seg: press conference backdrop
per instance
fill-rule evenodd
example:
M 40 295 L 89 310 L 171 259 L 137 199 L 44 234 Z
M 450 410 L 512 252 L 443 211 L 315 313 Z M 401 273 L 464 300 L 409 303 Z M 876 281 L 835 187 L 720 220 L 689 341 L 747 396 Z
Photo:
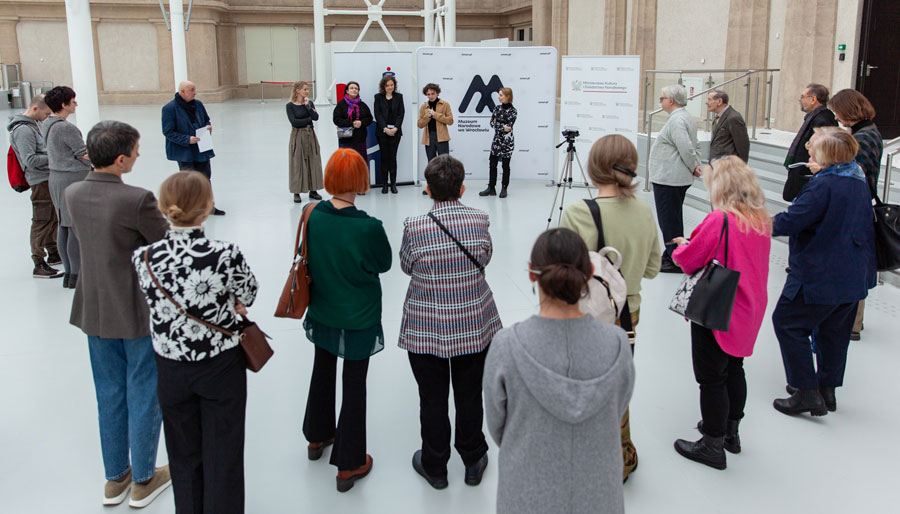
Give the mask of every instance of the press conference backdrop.
M 420 94 L 414 90 L 415 83 L 412 74 L 412 64 L 413 54 L 409 52 L 334 52 L 333 57 L 333 70 L 338 90 L 342 91 L 348 80 L 360 83 L 360 97 L 374 113 L 374 95 L 379 92 L 378 85 L 384 73 L 394 73 L 397 85 L 397 91 L 402 94 L 404 99 L 405 115 L 402 127 L 403 134 L 398 151 L 397 161 L 398 167 L 397 182 L 407 182 L 415 180 L 413 159 L 415 148 L 418 144 L 420 135 L 417 134 L 415 122 L 417 115 L 415 102 Z M 381 183 L 380 152 L 375 134 L 375 122 L 368 129 L 367 147 L 371 184 Z M 331 120 L 320 123 L 318 130 L 328 126 L 330 130 L 335 130 Z M 335 101 L 340 101 L 344 96 L 339 96 Z
M 561 92 L 560 125 L 562 130 L 570 129 L 579 131 L 580 135 L 576 140 L 575 147 L 580 161 L 585 167 L 591 146 L 597 139 L 610 134 L 620 134 L 637 144 L 639 106 L 640 56 L 562 56 Z M 576 162 L 573 166 L 573 178 L 575 183 L 581 182 L 581 174 Z M 563 162 L 567 155 L 562 146 L 559 153 L 558 171 L 562 169 Z
M 492 109 L 499 104 L 498 90 L 503 87 L 512 87 L 518 116 L 514 127 L 515 149 L 511 163 L 512 180 L 533 179 L 549 180 L 554 176 L 553 147 L 556 139 L 554 135 L 557 57 L 557 49 L 549 47 L 506 48 L 463 48 L 421 47 L 417 51 L 418 106 L 427 101 L 421 90 L 428 83 L 437 83 L 441 88 L 440 97 L 451 104 L 455 122 L 450 128 L 450 154 L 464 162 L 468 178 L 483 179 L 488 178 L 488 163 L 493 132 L 490 123 Z M 420 143 L 418 153 L 418 177 L 422 179 L 427 160 L 424 148 Z M 421 142 L 422 132 L 420 128 L 416 141 Z

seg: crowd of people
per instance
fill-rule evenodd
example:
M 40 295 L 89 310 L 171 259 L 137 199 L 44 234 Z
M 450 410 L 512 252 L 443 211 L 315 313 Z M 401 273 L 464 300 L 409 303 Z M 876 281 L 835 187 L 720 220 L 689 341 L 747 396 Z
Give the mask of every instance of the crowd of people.
M 639 464 L 627 414 L 635 379 L 633 356 L 642 302 L 641 282 L 663 272 L 695 273 L 716 262 L 740 273 L 729 329 L 721 332 L 691 321 L 692 362 L 700 393 L 700 440 L 675 440 L 679 455 L 717 469 L 726 469 L 726 452 L 740 453 L 739 427 L 748 393 L 743 360 L 751 355 L 766 312 L 769 255 L 772 236 L 788 236 L 791 268 L 771 319 L 783 356 L 788 397 L 774 400 L 773 407 L 784 414 L 821 416 L 836 409 L 835 389 L 842 385 L 850 338 L 862 328 L 862 301 L 876 280 L 870 192 L 877 178 L 881 144 L 870 103 L 855 91 L 843 90 L 830 99 L 824 86 L 811 84 L 799 99 L 807 118 L 788 154 L 788 165 L 801 161 L 809 175 L 793 173 L 800 185 L 788 210 L 771 217 L 739 132 L 744 122 L 722 91 L 709 94 L 717 153 L 707 166 L 701 163 L 693 120 L 683 111 L 687 96 L 682 86 L 665 87 L 659 103 L 670 115 L 648 158 L 657 211 L 635 196 L 638 153 L 623 135 L 608 135 L 594 142 L 586 162 L 597 197 L 565 206 L 559 226 L 537 236 L 526 271 L 539 301 L 539 313 L 504 328 L 485 273 L 493 254 L 489 214 L 463 204 L 465 169 L 447 153 L 452 112 L 436 84 L 427 84 L 418 122 L 428 154 L 425 192 L 434 202 L 427 213 L 405 219 L 399 255 L 401 270 L 410 277 L 397 344 L 406 352 L 418 387 L 421 445 L 411 455 L 411 466 L 433 489 L 446 489 L 451 448 L 450 389 L 455 406 L 455 447 L 465 466 L 464 483 L 477 487 L 489 463 L 484 423 L 499 449 L 497 512 L 623 512 L 624 483 Z M 64 263 L 64 286 L 75 289 L 70 322 L 86 334 L 98 405 L 101 448 L 105 474 L 104 505 L 146 506 L 171 484 L 177 512 L 243 512 L 246 364 L 240 333 L 260 286 L 237 244 L 206 238 L 202 223 L 217 210 L 210 180 L 212 151 L 199 152 L 197 131 L 213 129 L 194 85 L 186 81 L 161 113 L 167 156 L 180 168 L 155 193 L 122 182 L 140 156 L 140 133 L 125 122 L 101 121 L 88 132 L 86 141 L 66 117 L 76 109 L 75 92 L 63 86 L 50 90 L 10 123 L 11 141 L 32 187 L 34 214 L 31 244 L 36 277 L 58 276 L 44 258 Z M 396 152 L 404 110 L 394 77 L 383 78 L 372 115 L 352 81 L 332 115 L 335 127 L 348 133 L 322 169 L 313 123 L 319 117 L 306 84 L 298 81 L 286 111 L 291 124 L 290 191 L 309 194 L 306 246 L 310 283 L 309 306 L 301 327 L 315 348 L 303 429 L 309 460 L 320 460 L 329 447 L 338 492 L 346 492 L 373 469 L 366 438 L 366 382 L 369 360 L 386 346 L 380 276 L 392 268 L 394 253 L 381 220 L 357 208 L 356 199 L 370 188 L 362 128 L 375 121 L 386 168 L 381 192 L 396 191 Z M 589 252 L 610 246 L 619 251 L 632 328 L 628 331 L 585 314 L 579 306 L 596 274 Z M 500 197 L 506 196 L 515 112 L 512 90 L 504 88 L 492 118 L 491 180 L 480 196 L 495 195 L 498 162 L 504 165 Z M 713 210 L 685 239 L 680 215 L 686 190 L 698 175 L 708 190 Z M 164 424 L 169 465 L 156 468 L 157 445 Z M 335 419 L 337 361 L 343 361 L 341 412 Z M 818 122 L 825 108 L 851 132 Z M 319 187 L 332 196 L 322 201 Z

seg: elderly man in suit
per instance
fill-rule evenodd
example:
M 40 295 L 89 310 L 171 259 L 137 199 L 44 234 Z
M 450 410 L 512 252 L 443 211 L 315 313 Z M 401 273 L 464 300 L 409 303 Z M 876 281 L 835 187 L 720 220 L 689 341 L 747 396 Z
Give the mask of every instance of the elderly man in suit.
M 793 168 L 789 166 L 796 163 L 805 163 L 809 161 L 810 156 L 807 144 L 812 136 L 815 128 L 826 126 L 838 126 L 834 113 L 826 107 L 829 97 L 829 89 L 823 85 L 814 83 L 807 86 L 799 98 L 800 109 L 806 114 L 802 125 L 789 148 L 784 165 L 787 169 L 787 177 L 783 191 L 783 200 L 790 202 L 795 199 L 804 185 L 809 181 L 813 174 L 811 170 L 805 165 Z
M 715 90 L 708 94 L 706 104 L 708 111 L 715 114 L 712 128 L 709 155 L 709 161 L 735 154 L 746 163 L 749 158 L 749 138 L 744 120 L 741 114 L 729 105 L 729 96 L 725 91 Z
M 687 103 L 687 92 L 683 85 L 674 84 L 663 88 L 662 95 L 659 99 L 661 108 L 669 114 L 669 119 L 659 133 L 651 149 L 649 159 L 650 180 L 653 185 L 653 189 L 658 221 L 662 232 L 666 248 L 662 258 L 660 273 L 681 273 L 681 269 L 671 260 L 671 253 L 677 245 L 672 242 L 675 237 L 683 237 L 683 204 L 685 196 L 695 177 L 700 175 L 700 155 L 694 118 L 683 108 Z
M 131 262 L 131 255 L 137 248 L 159 240 L 165 236 L 169 224 L 158 210 L 156 198 L 150 191 L 124 184 L 120 176 L 131 171 L 139 153 L 139 132 L 128 124 L 104 120 L 93 127 L 87 137 L 87 152 L 96 168 L 83 181 L 70 185 L 64 193 L 83 258 L 81 273 L 75 289 L 70 322 L 81 329 L 87 336 L 98 407 L 102 456 L 107 480 L 104 493 L 104 506 L 122 503 L 131 489 L 130 507 L 145 507 L 171 483 L 168 467 L 154 468 L 162 418 L 157 399 L 157 371 L 150 333 L 149 310 Z
M 211 180 L 211 159 L 216 155 L 212 149 L 200 153 L 197 143 L 201 140 L 196 135 L 198 129 L 204 128 L 212 133 L 210 118 L 202 102 L 196 99 L 196 85 L 188 80 L 179 84 L 178 90 L 173 99 L 162 108 L 162 131 L 166 141 L 166 155 L 168 160 L 177 162 L 180 170 L 188 170 L 199 171 Z M 212 215 L 226 215 L 224 211 L 213 206 Z

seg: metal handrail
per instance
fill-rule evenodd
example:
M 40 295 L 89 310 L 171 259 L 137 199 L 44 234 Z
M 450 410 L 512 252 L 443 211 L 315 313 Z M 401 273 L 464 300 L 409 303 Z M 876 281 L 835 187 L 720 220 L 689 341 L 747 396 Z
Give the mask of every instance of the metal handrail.
M 649 164 L 651 146 L 652 118 L 655 114 L 665 111 L 661 108 L 650 113 L 645 124 L 645 128 L 647 137 L 646 165 L 645 176 L 644 189 L 645 193 L 650 191 Z M 755 70 L 751 70 L 739 76 L 697 93 L 687 98 L 688 101 L 714 90 L 724 85 L 745 78 L 757 72 Z M 749 99 L 749 90 L 748 97 Z
M 889 199 L 893 161 L 893 157 L 900 152 L 900 137 L 898 137 L 885 144 L 883 148 L 887 155 L 886 159 L 885 168 L 884 184 L 883 188 L 882 201 L 888 203 Z
M 686 73 L 729 73 L 752 72 L 773 72 L 780 71 L 780 69 L 687 69 L 685 70 L 645 70 L 645 73 L 664 73 L 673 74 L 677 73 L 681 74 Z

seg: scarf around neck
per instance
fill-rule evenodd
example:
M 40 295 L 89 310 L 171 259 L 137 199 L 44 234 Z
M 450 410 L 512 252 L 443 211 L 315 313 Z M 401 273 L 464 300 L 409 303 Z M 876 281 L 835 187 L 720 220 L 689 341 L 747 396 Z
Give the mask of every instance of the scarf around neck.
M 353 119 L 354 118 L 353 114 L 356 113 L 356 119 L 360 119 L 360 110 L 359 106 L 361 98 L 358 95 L 355 99 L 351 99 L 345 92 L 344 99 L 348 105 L 348 119 Z
M 847 177 L 859 180 L 865 182 L 865 176 L 863 171 L 855 160 L 847 163 L 841 163 L 832 165 L 822 170 L 814 175 L 813 179 L 822 176 L 833 175 L 843 177 Z
M 184 100 L 179 93 L 175 93 L 175 99 L 179 106 L 180 106 L 190 115 L 192 120 L 196 118 L 196 103 L 193 99 L 189 102 Z

